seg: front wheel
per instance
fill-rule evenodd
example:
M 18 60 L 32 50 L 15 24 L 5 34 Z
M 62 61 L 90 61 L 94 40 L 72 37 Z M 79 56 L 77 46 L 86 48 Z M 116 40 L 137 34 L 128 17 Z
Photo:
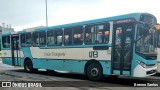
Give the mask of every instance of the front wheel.
M 34 70 L 33 65 L 31 60 L 25 60 L 24 64 L 24 68 L 26 72 L 37 72 L 38 70 L 39 69 L 35 69 Z
M 103 75 L 103 71 L 101 65 L 100 65 L 96 63 L 94 63 L 90 64 L 87 68 L 87 73 L 86 71 L 87 76 L 90 80 L 97 81 L 102 79 Z

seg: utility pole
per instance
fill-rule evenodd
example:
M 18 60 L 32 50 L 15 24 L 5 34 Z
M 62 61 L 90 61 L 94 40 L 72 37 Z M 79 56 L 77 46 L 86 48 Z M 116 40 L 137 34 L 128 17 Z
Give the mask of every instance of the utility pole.
M 46 25 L 48 28 L 48 20 L 47 9 L 47 0 L 45 0 L 46 12 Z

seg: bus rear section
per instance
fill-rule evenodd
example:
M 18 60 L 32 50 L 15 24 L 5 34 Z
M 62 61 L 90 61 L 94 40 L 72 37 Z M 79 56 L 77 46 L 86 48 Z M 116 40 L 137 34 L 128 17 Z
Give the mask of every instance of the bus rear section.
M 2 60 L 4 64 L 8 64 L 14 66 L 21 66 L 22 60 L 21 60 L 24 56 L 21 50 L 20 51 L 19 40 L 19 34 L 8 34 L 10 35 L 6 35 L 2 36 L 2 42 L 3 40 L 2 46 L 3 50 L 2 51 Z

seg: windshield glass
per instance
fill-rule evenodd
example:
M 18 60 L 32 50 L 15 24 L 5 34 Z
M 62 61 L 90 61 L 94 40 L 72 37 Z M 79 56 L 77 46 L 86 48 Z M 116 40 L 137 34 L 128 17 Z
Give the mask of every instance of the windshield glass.
M 143 54 L 156 54 L 156 50 L 155 46 L 156 48 L 155 35 L 155 28 L 152 27 L 148 25 L 140 24 L 139 24 L 137 29 L 137 33 L 136 36 L 137 34 L 136 41 L 136 51 Z

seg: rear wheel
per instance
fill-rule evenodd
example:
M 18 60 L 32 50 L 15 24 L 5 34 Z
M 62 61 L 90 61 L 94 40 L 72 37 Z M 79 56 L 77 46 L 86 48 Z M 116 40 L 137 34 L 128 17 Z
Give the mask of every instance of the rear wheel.
M 32 61 L 28 59 L 26 60 L 25 60 L 24 64 L 24 68 L 26 72 L 37 72 L 38 70 L 39 69 L 34 69 L 33 66 Z
M 96 63 L 90 63 L 92 64 L 88 65 L 86 72 L 88 79 L 95 81 L 101 80 L 103 76 L 103 71 L 101 65 L 100 65 Z

